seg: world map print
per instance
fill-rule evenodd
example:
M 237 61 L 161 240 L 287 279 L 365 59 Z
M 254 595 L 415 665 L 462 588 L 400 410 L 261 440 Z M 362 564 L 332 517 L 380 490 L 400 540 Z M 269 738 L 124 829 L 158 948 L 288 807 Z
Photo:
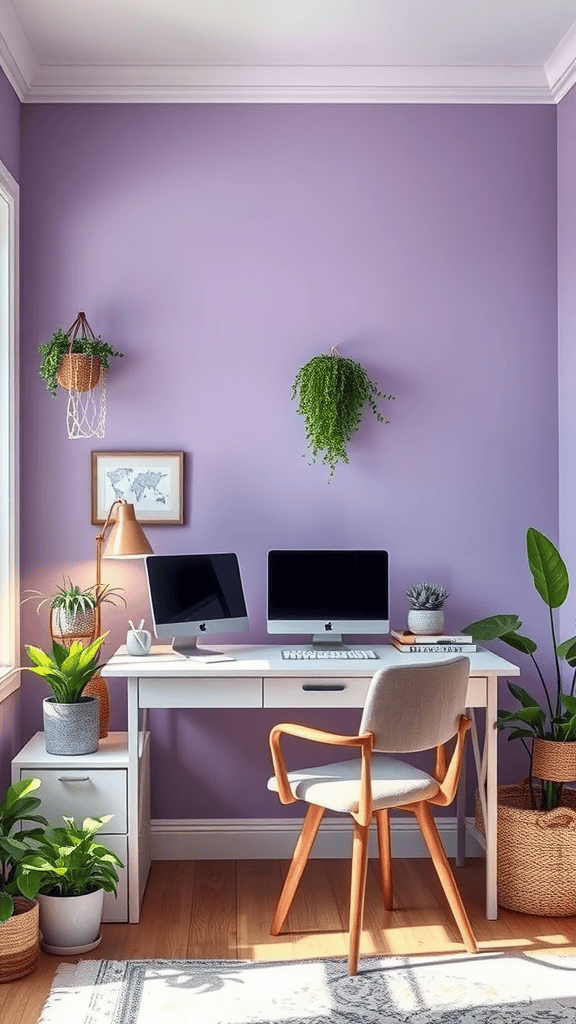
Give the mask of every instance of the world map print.
M 142 470 L 120 466 L 106 471 L 106 489 L 110 491 L 111 500 L 124 499 L 133 504 L 138 512 L 148 511 L 169 505 L 171 501 L 171 469 L 163 470 L 148 469 Z

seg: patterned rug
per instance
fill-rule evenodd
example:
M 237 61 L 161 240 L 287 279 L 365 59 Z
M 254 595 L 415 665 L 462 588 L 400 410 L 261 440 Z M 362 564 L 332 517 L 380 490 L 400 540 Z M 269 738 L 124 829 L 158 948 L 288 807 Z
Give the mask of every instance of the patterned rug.
M 145 960 L 127 961 L 87 960 L 74 964 L 61 964 L 37 1024 L 409 1024 L 576 1024 L 576 958 L 571 956 L 482 953 L 478 956 L 361 958 L 359 975 L 349 978 L 344 959 L 289 962 Z

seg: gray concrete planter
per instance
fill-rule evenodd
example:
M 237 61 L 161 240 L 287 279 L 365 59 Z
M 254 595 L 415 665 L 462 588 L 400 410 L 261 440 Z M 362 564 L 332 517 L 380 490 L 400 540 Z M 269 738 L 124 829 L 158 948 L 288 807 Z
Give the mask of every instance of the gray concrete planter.
M 80 698 L 80 702 L 73 704 L 57 704 L 55 697 L 46 697 L 43 702 L 44 729 L 46 750 L 48 753 L 72 756 L 92 753 L 98 750 L 99 732 L 99 698 L 94 696 Z

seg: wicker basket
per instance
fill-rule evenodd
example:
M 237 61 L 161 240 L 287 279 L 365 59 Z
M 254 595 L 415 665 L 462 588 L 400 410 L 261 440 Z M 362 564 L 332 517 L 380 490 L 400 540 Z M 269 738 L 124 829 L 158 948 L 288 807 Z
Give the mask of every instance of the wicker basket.
M 563 789 L 563 806 L 551 811 L 530 810 L 530 799 L 527 781 L 519 785 L 500 786 L 498 790 L 497 829 L 498 860 L 497 867 L 498 905 L 518 912 L 543 916 L 571 916 L 576 914 L 576 790 Z M 476 795 L 476 825 L 483 832 L 483 824 L 479 799 Z M 536 783 L 535 788 L 537 799 L 541 787 Z
M 15 908 L 14 915 L 0 925 L 0 983 L 10 982 L 26 976 L 34 970 L 37 964 L 39 947 L 39 905 L 37 900 L 29 900 L 22 897 L 14 897 Z
M 99 739 L 104 738 L 108 736 L 109 721 L 110 715 L 110 702 L 109 689 L 106 681 L 101 675 L 97 674 L 90 679 L 83 692 L 85 696 L 97 696 L 99 699 Z
M 67 352 L 61 360 L 57 373 L 57 380 L 60 386 L 69 391 L 86 392 L 94 389 L 100 380 L 102 365 L 99 356 L 89 356 L 83 353 Z
M 576 780 L 576 741 L 566 742 L 537 738 L 533 739 L 532 758 L 532 774 L 539 779 L 560 782 Z

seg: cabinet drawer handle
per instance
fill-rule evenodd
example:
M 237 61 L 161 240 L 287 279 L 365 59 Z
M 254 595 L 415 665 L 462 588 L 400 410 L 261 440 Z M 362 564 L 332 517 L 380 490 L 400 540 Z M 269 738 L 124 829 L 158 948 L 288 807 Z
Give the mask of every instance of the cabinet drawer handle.
M 321 691 L 344 691 L 346 688 L 346 686 L 342 684 L 303 684 L 301 688 L 305 691 L 314 691 L 312 692 Z
M 59 782 L 89 782 L 90 778 L 87 776 L 62 776 L 57 778 Z

